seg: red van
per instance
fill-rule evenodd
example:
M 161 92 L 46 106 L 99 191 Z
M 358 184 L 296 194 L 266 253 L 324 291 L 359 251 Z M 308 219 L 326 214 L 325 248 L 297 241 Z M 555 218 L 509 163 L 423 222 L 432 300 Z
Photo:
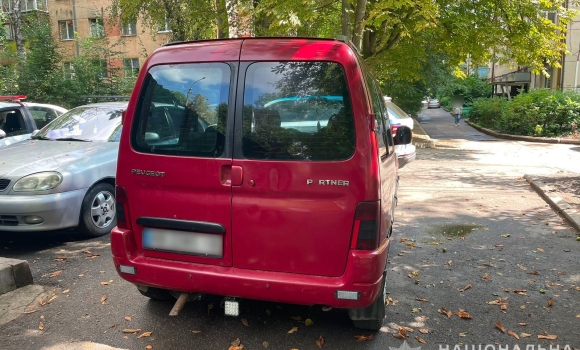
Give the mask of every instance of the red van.
M 235 315 L 239 300 L 244 298 L 309 305 L 318 304 L 347 309 L 356 327 L 375 330 L 383 326 L 386 268 L 398 181 L 395 145 L 411 142 L 411 129 L 402 127 L 392 136 L 381 90 L 354 48 L 341 40 L 296 38 L 246 38 L 168 44 L 154 52 L 142 67 L 125 116 L 120 145 L 116 180 L 117 226 L 111 233 L 111 246 L 115 265 L 120 276 L 138 287 L 140 293 L 155 300 L 188 293 L 207 293 L 226 297 L 226 313 Z

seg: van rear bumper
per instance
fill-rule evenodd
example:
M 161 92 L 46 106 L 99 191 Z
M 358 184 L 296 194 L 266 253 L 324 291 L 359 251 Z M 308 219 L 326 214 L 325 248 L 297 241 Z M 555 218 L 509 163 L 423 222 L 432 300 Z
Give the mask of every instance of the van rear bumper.
M 345 272 L 342 276 L 336 277 L 317 276 L 247 269 L 183 262 L 147 257 L 138 253 L 132 231 L 116 228 L 111 231 L 111 245 L 115 267 L 121 277 L 131 283 L 183 292 L 196 292 L 250 299 L 306 305 L 327 305 L 337 308 L 362 308 L 370 305 L 379 294 L 389 247 L 389 239 L 385 239 L 382 245 L 376 251 L 350 251 Z M 359 293 L 359 300 L 345 300 L 336 298 L 337 291 L 351 291 Z M 136 274 L 121 273 L 120 265 L 135 267 Z

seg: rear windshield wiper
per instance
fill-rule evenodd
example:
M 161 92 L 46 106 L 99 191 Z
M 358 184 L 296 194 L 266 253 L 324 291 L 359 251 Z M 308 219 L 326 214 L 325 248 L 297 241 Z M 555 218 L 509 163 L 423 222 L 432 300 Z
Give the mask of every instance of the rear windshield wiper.
M 54 140 L 59 141 L 75 141 L 88 142 L 92 142 L 92 140 L 79 138 L 71 137 L 68 137 L 64 138 L 59 138 Z

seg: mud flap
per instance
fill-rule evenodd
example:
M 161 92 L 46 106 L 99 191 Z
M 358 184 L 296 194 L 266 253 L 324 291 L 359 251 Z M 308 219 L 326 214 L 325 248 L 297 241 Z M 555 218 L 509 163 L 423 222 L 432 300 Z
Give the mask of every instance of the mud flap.
M 381 289 L 376 300 L 372 304 L 365 308 L 360 308 L 348 309 L 349 318 L 353 321 L 366 320 L 382 320 L 385 316 L 385 296 L 386 272 L 384 272 L 383 277 L 383 282 L 381 285 Z

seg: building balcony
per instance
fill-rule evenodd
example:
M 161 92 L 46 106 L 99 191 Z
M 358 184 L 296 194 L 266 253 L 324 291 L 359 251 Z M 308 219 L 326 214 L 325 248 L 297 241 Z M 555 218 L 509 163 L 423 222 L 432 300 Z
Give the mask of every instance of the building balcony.
M 37 11 L 44 12 L 48 13 L 48 0 L 21 0 L 21 12 L 24 13 L 33 11 Z M 0 0 L 0 3 L 2 7 L 2 12 L 9 13 L 13 12 L 13 8 L 12 0 Z

